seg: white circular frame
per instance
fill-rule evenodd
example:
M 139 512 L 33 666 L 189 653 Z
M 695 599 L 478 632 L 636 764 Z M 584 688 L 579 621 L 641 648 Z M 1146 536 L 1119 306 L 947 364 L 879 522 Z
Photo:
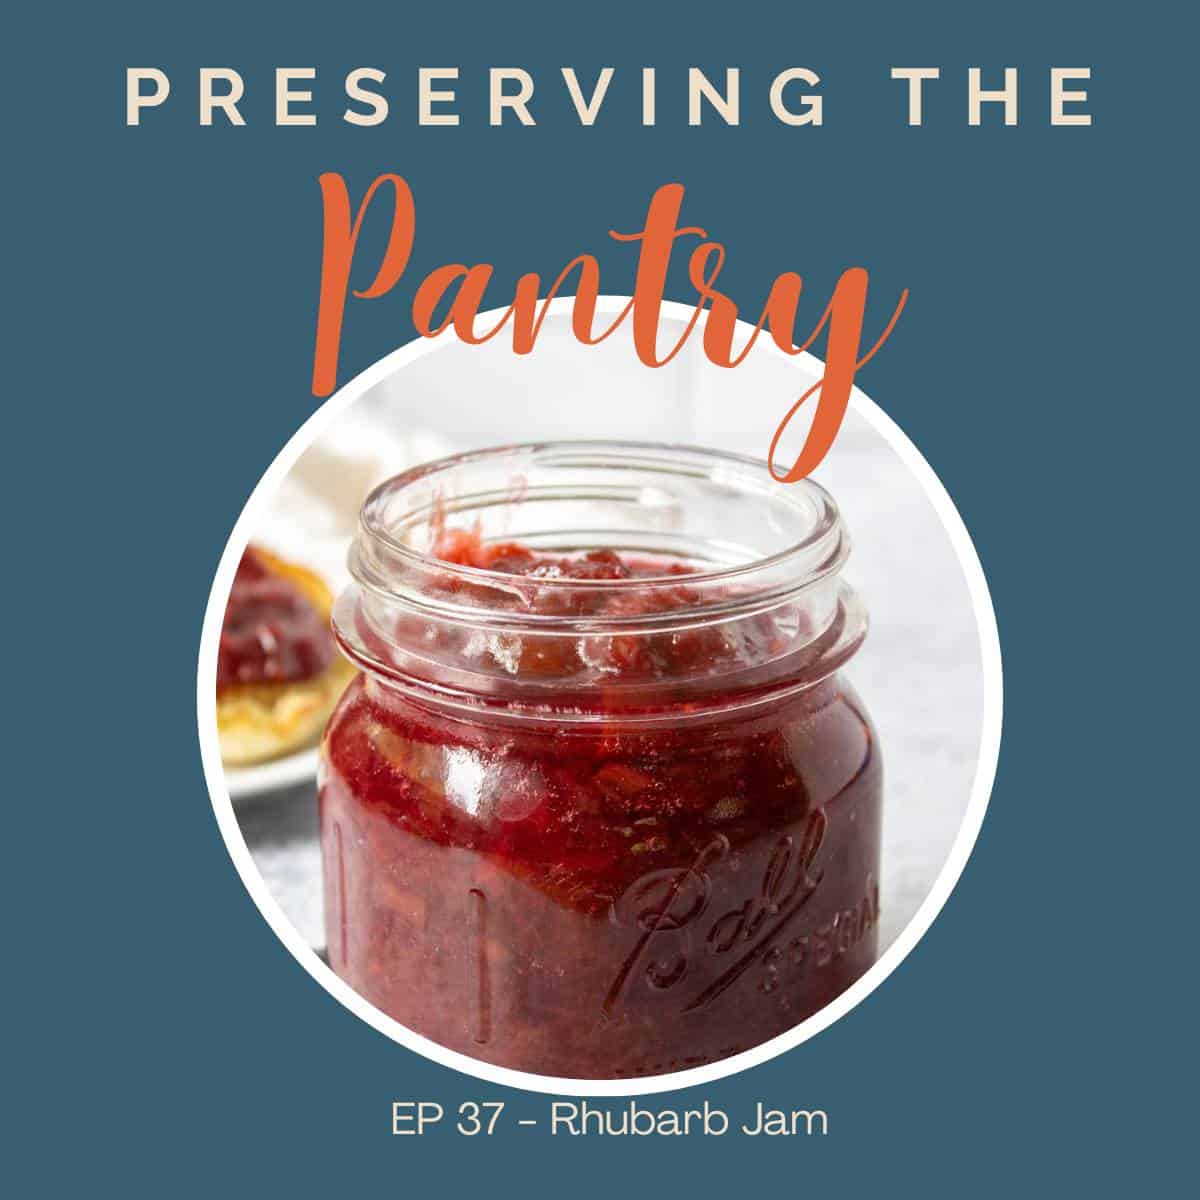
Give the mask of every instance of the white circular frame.
M 981 827 L 995 777 L 1001 737 L 1003 697 L 1001 655 L 996 620 L 984 573 L 967 529 L 939 478 L 900 427 L 856 386 L 850 403 L 884 438 L 913 473 L 940 518 L 966 578 L 980 640 L 983 675 L 983 714 L 979 756 L 966 812 L 950 852 L 929 894 L 891 946 L 861 978 L 823 1009 L 794 1028 L 758 1046 L 709 1065 L 653 1077 L 592 1081 L 539 1075 L 491 1065 L 446 1048 L 419 1035 L 378 1010 L 327 967 L 291 924 L 258 873 L 238 825 L 221 761 L 215 707 L 217 650 L 223 617 L 235 571 L 259 514 L 302 453 L 334 420 L 368 390 L 396 370 L 453 342 L 448 338 L 418 338 L 372 365 L 330 397 L 292 436 L 253 490 L 233 529 L 215 575 L 205 615 L 199 651 L 197 710 L 203 767 L 219 828 L 239 875 L 265 920 L 303 968 L 346 1008 L 385 1036 L 437 1063 L 491 1083 L 543 1093 L 576 1096 L 638 1096 L 710 1083 L 753 1067 L 803 1043 L 849 1012 L 884 981 L 911 952 L 943 907 L 963 871 Z M 767 350 L 809 369 L 818 378 L 824 367 L 812 354 L 787 356 L 770 342 Z M 688 322 L 695 309 L 680 302 L 663 302 L 662 315 Z M 629 297 L 604 296 L 597 303 L 598 313 L 616 313 L 628 303 Z M 570 313 L 573 297 L 553 300 L 550 313 Z M 739 320 L 739 331 L 748 336 L 753 327 Z M 502 308 L 479 315 L 501 317 Z

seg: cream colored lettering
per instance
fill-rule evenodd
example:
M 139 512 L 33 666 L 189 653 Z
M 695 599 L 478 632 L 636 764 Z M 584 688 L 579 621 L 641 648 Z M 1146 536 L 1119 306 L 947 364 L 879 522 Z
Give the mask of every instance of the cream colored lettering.
M 585 101 L 574 68 L 564 67 L 562 73 L 573 104 L 583 126 L 593 126 L 599 112 L 614 74 L 614 68 L 610 67 L 603 68 L 589 100 Z
M 165 102 L 170 92 L 170 83 L 168 77 L 160 68 L 126 68 L 126 123 L 130 126 L 140 125 L 140 113 L 143 108 L 159 106 Z M 144 82 L 150 82 L 155 86 L 151 92 L 143 92 L 140 85 Z
M 367 105 L 371 110 L 368 114 L 348 108 L 343 112 L 343 119 L 350 124 L 367 127 L 379 125 L 385 121 L 388 115 L 389 107 L 386 98 L 379 93 L 367 89 L 362 86 L 365 81 L 383 83 L 386 77 L 385 72 L 374 68 L 360 67 L 352 71 L 347 75 L 345 87 L 347 97 L 350 101 Z
M 737 68 L 727 68 L 724 94 L 715 86 L 699 68 L 690 67 L 688 74 L 688 122 L 690 126 L 699 126 L 702 122 L 702 101 L 707 101 L 727 125 L 735 126 L 739 124 L 739 91 L 740 73 Z
M 434 88 L 434 83 L 440 81 L 457 80 L 459 76 L 458 68 L 448 67 L 446 68 L 423 68 L 419 69 L 418 96 L 419 124 L 430 126 L 456 126 L 461 122 L 458 114 L 433 110 L 434 103 L 454 103 L 456 96 L 454 89 Z
M 1018 123 L 1017 82 L 1017 69 L 1013 67 L 1004 68 L 1004 88 L 996 90 L 983 90 L 981 84 L 981 69 L 973 66 L 968 73 L 968 123 L 972 126 L 979 126 L 981 122 L 981 109 L 983 103 L 1001 103 L 1004 107 L 1004 125 L 1015 127 Z
M 927 80 L 935 80 L 940 78 L 940 69 L 933 67 L 892 67 L 891 72 L 891 79 L 906 80 L 908 85 L 908 111 L 907 122 L 910 127 L 921 127 L 923 118 L 923 83 Z
M 316 79 L 316 68 L 304 67 L 302 68 L 277 68 L 275 75 L 276 82 L 275 101 L 275 122 L 277 126 L 289 127 L 298 126 L 316 126 L 317 118 L 315 113 L 298 113 L 293 111 L 293 104 L 311 103 L 314 94 L 308 89 L 292 89 L 291 84 L 296 81 Z
M 1090 126 L 1092 122 L 1091 114 L 1079 112 L 1067 112 L 1065 107 L 1068 103 L 1075 104 L 1085 103 L 1089 97 L 1087 91 L 1082 89 L 1068 90 L 1064 88 L 1064 83 L 1069 80 L 1090 80 L 1091 74 L 1090 68 L 1073 68 L 1053 67 L 1051 71 L 1051 106 L 1050 125 L 1055 126 Z
M 528 108 L 528 102 L 534 92 L 534 82 L 529 72 L 520 68 L 492 68 L 489 72 L 489 121 L 492 126 L 502 126 L 505 109 L 513 110 L 522 125 L 531 126 L 536 123 Z M 519 89 L 514 93 L 506 91 L 505 84 L 510 81 L 516 82 Z
M 199 74 L 199 124 L 210 127 L 213 123 L 213 113 L 218 108 L 223 112 L 231 125 L 244 126 L 245 122 L 236 105 L 244 93 L 244 83 L 240 73 L 230 68 L 201 68 Z M 227 84 L 228 90 L 219 94 L 214 91 L 214 85 L 219 82 Z
M 783 71 L 775 77 L 770 88 L 769 101 L 773 113 L 782 123 L 792 126 L 812 125 L 819 126 L 823 123 L 822 99 L 820 95 L 806 95 L 802 97 L 804 107 L 798 112 L 788 108 L 784 101 L 785 89 L 791 81 L 800 80 L 813 87 L 820 82 L 819 75 L 805 68 L 797 67 Z

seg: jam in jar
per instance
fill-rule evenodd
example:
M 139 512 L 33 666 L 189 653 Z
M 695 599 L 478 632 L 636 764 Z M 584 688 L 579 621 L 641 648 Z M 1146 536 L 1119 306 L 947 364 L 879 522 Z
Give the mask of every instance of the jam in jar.
M 839 672 L 865 636 L 865 612 L 840 577 L 849 542 L 833 499 L 813 482 L 779 486 L 762 464 L 717 452 L 627 443 L 547 443 L 464 454 L 395 477 L 367 498 L 350 562 L 355 583 L 335 606 L 334 627 L 340 646 L 363 672 L 334 711 L 321 748 L 320 813 L 329 962 L 369 1002 L 418 1034 L 476 1059 L 545 1076 L 600 1079 L 669 1073 L 728 1057 L 784 1032 L 827 1005 L 871 966 L 877 949 L 881 766 L 877 737 L 860 701 Z

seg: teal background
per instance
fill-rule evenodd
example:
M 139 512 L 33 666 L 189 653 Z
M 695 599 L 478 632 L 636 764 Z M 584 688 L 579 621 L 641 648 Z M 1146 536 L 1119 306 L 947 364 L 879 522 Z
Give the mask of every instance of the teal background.
M 1020 2 L 997 6 L 952 4 L 258 5 L 45 5 L 10 16 L 4 79 L 11 140 L 5 186 L 8 402 L 6 469 L 10 696 L 6 838 L 8 1167 L 23 1194 L 205 1195 L 463 1194 L 509 1186 L 535 1196 L 909 1189 L 929 1195 L 1162 1191 L 1173 1181 L 1186 1109 L 1179 970 L 1193 949 L 1191 693 L 1180 689 L 1193 653 L 1190 514 L 1194 237 L 1187 29 L 1177 6 Z M 263 469 L 317 404 L 309 393 L 323 170 L 343 171 L 357 194 L 382 170 L 403 173 L 417 195 L 417 247 L 406 278 L 388 299 L 351 306 L 343 351 L 343 381 L 409 338 L 413 284 L 442 261 L 496 262 L 499 298 L 525 269 L 551 274 L 585 248 L 601 257 L 607 291 L 628 292 L 634 256 L 605 237 L 609 227 L 636 228 L 654 187 L 677 179 L 689 188 L 684 213 L 728 245 L 725 288 L 752 309 L 778 271 L 798 268 L 817 297 L 852 263 L 870 267 L 875 328 L 905 286 L 912 298 L 892 340 L 859 378 L 935 467 L 969 525 L 991 585 L 1006 662 L 1005 739 L 994 797 L 976 852 L 947 908 L 905 964 L 856 1011 L 808 1044 L 748 1074 L 646 1104 L 824 1107 L 832 1118 L 827 1139 L 555 1139 L 511 1125 L 494 1139 L 388 1137 L 392 1099 L 508 1099 L 511 1117 L 542 1115 L 547 1099 L 478 1084 L 395 1046 L 346 1012 L 301 970 L 259 917 L 229 861 L 210 810 L 196 743 L 194 662 L 211 576 L 232 524 Z M 687 66 L 743 68 L 743 126 L 687 128 L 684 80 Z M 966 66 L 1021 68 L 1021 126 L 966 127 Z M 774 72 L 796 64 L 823 75 L 825 127 L 790 130 L 769 118 L 765 91 Z M 538 77 L 537 128 L 486 126 L 486 66 L 524 65 Z M 198 127 L 194 86 L 199 65 L 233 65 L 247 77 L 246 128 Z M 274 66 L 318 65 L 319 126 L 278 130 L 270 123 Z M 375 130 L 341 123 L 340 79 L 356 64 L 386 69 L 393 119 Z M 460 65 L 459 129 L 419 129 L 413 117 L 417 65 Z M 1091 129 L 1047 126 L 1049 65 L 1091 65 Z M 579 129 L 556 75 L 560 65 L 618 70 L 598 126 Z M 154 64 L 173 76 L 175 96 L 138 130 L 124 127 L 124 67 Z M 909 129 L 891 64 L 942 66 L 927 92 L 925 129 Z M 659 68 L 659 126 L 640 127 L 636 70 Z M 668 296 L 690 298 L 681 275 Z

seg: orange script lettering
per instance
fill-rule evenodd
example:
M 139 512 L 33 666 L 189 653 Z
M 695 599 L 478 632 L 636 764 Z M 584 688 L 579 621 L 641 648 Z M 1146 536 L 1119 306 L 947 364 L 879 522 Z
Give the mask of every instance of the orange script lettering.
M 881 334 L 863 351 L 863 333 L 869 274 L 860 266 L 844 270 L 812 331 L 798 344 L 795 339 L 803 286 L 801 275 L 786 271 L 775 278 L 751 334 L 739 349 L 733 345 L 740 310 L 716 285 L 726 259 L 725 247 L 700 227 L 679 225 L 685 189 L 680 183 L 662 185 L 652 197 L 642 229 L 632 233 L 609 232 L 614 241 L 639 245 L 633 296 L 614 319 L 597 331 L 595 321 L 601 271 L 596 257 L 583 253 L 567 264 L 545 292 L 539 274 L 530 271 L 517 280 L 510 305 L 488 329 L 477 326 L 494 270 L 491 264 L 448 264 L 432 270 L 417 286 L 412 305 L 413 325 L 421 336 L 434 338 L 450 327 L 467 344 L 482 344 L 510 327 L 514 353 L 531 353 L 552 301 L 573 278 L 572 327 L 575 338 L 589 346 L 607 339 L 630 317 L 635 351 L 640 361 L 652 369 L 666 365 L 680 352 L 707 311 L 702 338 L 704 353 L 716 365 L 732 369 L 745 360 L 764 328 L 778 349 L 791 356 L 806 352 L 824 331 L 826 351 L 823 376 L 792 404 L 773 434 L 768 453 L 771 473 L 780 482 L 794 482 L 809 475 L 829 451 L 844 419 L 857 371 L 876 354 L 890 336 L 908 299 L 905 288 Z M 387 294 L 405 274 L 415 240 L 416 205 L 410 188 L 401 175 L 383 174 L 373 181 L 354 212 L 343 176 L 326 172 L 319 180 L 323 201 L 323 246 L 312 386 L 314 395 L 325 396 L 334 391 L 348 297 L 373 300 Z M 659 322 L 672 255 L 681 239 L 695 239 L 687 263 L 689 281 L 697 296 L 694 311 L 676 343 L 660 356 L 658 348 Z M 369 284 L 361 290 L 350 287 L 358 240 L 366 212 L 382 196 L 391 199 L 391 223 L 388 240 Z M 811 426 L 795 461 L 784 469 L 774 463 L 781 438 L 803 404 L 816 397 Z

